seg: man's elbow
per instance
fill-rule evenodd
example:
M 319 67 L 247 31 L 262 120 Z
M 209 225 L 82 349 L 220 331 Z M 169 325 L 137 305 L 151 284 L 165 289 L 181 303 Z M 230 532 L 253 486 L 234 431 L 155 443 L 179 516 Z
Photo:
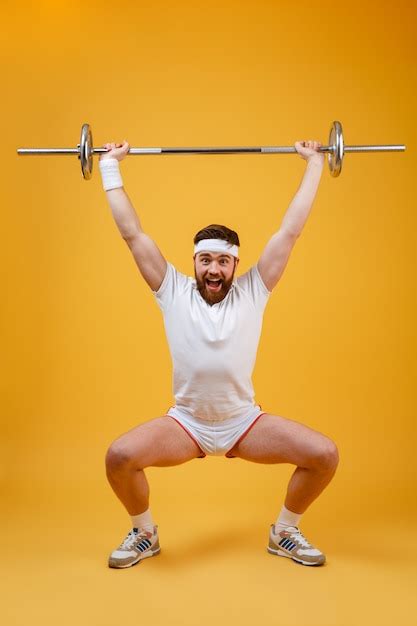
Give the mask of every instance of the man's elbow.
M 134 228 L 126 229 L 122 232 L 121 230 L 122 239 L 123 238 L 129 246 L 136 241 L 140 235 L 144 234 L 144 231 L 143 231 L 139 229 L 135 226 Z
M 282 225 L 279 231 L 283 236 L 288 238 L 291 242 L 292 239 L 294 241 L 301 235 L 302 229 L 297 229 L 293 227 L 290 226 L 292 225 Z

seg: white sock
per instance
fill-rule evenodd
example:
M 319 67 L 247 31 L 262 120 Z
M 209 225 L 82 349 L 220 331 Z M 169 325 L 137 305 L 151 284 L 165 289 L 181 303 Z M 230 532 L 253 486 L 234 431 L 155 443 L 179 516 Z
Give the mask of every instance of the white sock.
M 275 524 L 275 528 L 276 532 L 280 532 L 289 526 L 294 526 L 298 527 L 299 522 L 301 518 L 302 514 L 295 513 L 289 510 L 283 505 L 279 516 Z
M 149 507 L 145 512 L 135 515 L 131 516 L 132 524 L 132 528 L 145 529 L 153 533 L 154 524 Z

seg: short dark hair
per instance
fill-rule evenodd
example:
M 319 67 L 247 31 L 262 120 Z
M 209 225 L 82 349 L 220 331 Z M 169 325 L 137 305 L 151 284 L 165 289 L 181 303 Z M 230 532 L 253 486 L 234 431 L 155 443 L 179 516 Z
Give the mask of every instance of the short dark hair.
M 237 233 L 223 225 L 216 224 L 212 224 L 200 230 L 195 236 L 194 239 L 194 244 L 196 244 L 200 241 L 206 239 L 221 239 L 226 241 L 233 245 L 240 246 L 239 238 Z

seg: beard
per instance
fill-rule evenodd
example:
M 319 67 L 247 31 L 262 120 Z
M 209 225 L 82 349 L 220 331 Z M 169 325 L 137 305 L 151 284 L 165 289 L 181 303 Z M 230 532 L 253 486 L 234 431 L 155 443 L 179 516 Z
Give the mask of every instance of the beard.
M 197 286 L 199 292 L 205 301 L 210 305 L 216 304 L 225 298 L 230 289 L 234 278 L 235 268 L 232 275 L 229 279 L 226 279 L 222 276 L 218 276 L 221 280 L 220 290 L 214 292 L 209 289 L 207 285 L 207 273 L 202 275 L 203 276 L 198 277 L 194 267 L 194 272 L 196 280 Z

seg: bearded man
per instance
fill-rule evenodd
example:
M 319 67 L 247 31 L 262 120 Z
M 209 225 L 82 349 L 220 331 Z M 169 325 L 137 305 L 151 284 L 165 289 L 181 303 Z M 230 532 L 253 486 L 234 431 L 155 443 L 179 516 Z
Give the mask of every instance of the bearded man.
M 143 277 L 151 289 L 163 314 L 166 333 L 173 362 L 173 387 L 175 402 L 164 415 L 150 419 L 118 437 L 110 446 L 106 455 L 106 473 L 111 486 L 131 517 L 131 531 L 108 559 L 109 568 L 127 568 L 160 552 L 158 525 L 154 524 L 149 505 L 149 485 L 143 469 L 151 466 L 158 467 L 173 466 L 210 455 L 238 458 L 257 463 L 289 463 L 297 466 L 289 482 L 284 503 L 275 522 L 269 528 L 268 552 L 291 559 L 303 565 L 316 566 L 325 564 L 325 554 L 306 540 L 299 527 L 301 516 L 330 482 L 338 466 L 338 451 L 335 443 L 325 435 L 295 421 L 264 411 L 256 401 L 251 378 L 261 333 L 263 313 L 272 291 L 281 277 L 308 216 L 320 182 L 324 159 L 317 141 L 295 142 L 296 151 L 308 163 L 301 184 L 285 215 L 281 226 L 268 242 L 257 263 L 241 276 L 236 277 L 240 244 L 238 234 L 224 225 L 212 224 L 199 231 L 194 238 L 194 279 L 180 272 L 164 258 L 156 244 L 143 230 L 139 219 L 123 187 L 119 164 L 129 151 L 129 143 L 105 143 L 107 152 L 101 155 L 99 164 L 104 188 L 116 223 Z

